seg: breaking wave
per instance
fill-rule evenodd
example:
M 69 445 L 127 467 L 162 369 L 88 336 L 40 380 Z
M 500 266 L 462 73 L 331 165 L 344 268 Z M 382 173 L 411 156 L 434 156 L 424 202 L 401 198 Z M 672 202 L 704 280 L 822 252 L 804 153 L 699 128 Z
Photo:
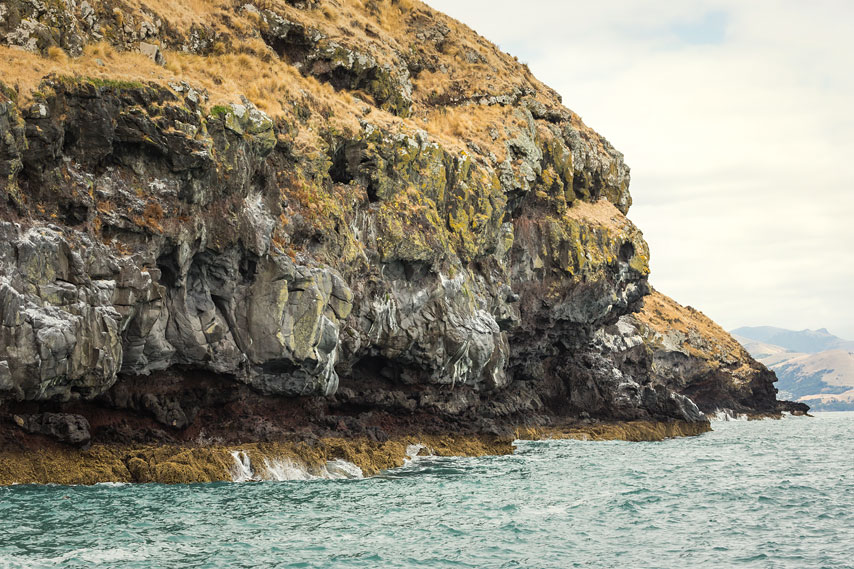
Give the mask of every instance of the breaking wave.
M 710 421 L 747 421 L 747 415 L 738 413 L 730 409 L 719 409 L 713 413 L 706 414 Z
M 274 458 L 264 457 L 260 465 L 253 464 L 249 454 L 243 451 L 232 451 L 231 454 L 234 460 L 231 470 L 232 481 L 237 482 L 264 481 L 285 481 L 327 479 L 358 479 L 363 478 L 363 472 L 357 465 L 342 459 L 331 460 L 318 467 L 312 467 L 290 458 Z

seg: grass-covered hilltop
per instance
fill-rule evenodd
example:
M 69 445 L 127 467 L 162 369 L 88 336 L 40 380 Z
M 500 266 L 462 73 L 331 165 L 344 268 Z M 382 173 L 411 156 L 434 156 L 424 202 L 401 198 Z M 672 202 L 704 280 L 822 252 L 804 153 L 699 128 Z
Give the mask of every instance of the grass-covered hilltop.
M 757 415 L 779 415 L 774 376 L 703 315 L 656 294 L 641 313 L 647 285 L 649 252 L 641 233 L 629 220 L 629 170 L 620 154 L 517 61 L 463 25 L 414 0 L 255 1 L 13 0 L 0 3 L 0 319 L 0 482 L 184 481 L 229 479 L 234 448 L 259 457 L 281 455 L 312 463 L 344 457 L 370 472 L 402 462 L 404 445 L 421 441 L 442 453 L 507 453 L 514 436 L 561 435 L 650 439 L 706 431 L 706 413 L 722 408 Z

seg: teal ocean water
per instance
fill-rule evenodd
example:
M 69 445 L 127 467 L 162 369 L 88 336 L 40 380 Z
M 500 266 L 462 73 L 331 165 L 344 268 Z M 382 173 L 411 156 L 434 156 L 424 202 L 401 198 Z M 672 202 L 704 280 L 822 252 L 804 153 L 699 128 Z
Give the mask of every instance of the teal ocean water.
M 0 488 L 0 567 L 160 568 L 239 567 L 454 567 L 553 568 L 563 567 L 678 568 L 687 567 L 854 568 L 854 413 L 825 413 L 813 418 L 789 418 L 779 421 L 713 423 L 715 431 L 704 436 L 653 443 L 554 441 L 520 443 L 514 456 L 478 458 L 420 458 L 403 468 L 362 480 L 325 480 L 168 486 L 161 485 L 19 486 Z

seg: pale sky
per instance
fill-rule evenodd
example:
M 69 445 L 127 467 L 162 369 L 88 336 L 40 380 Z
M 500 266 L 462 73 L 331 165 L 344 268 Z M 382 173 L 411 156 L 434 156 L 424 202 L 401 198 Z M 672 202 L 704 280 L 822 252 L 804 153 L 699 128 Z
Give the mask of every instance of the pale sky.
M 854 340 L 854 31 L 854 1 L 681 0 L 427 0 L 430 5 L 458 19 L 530 66 L 535 76 L 561 93 L 565 104 L 624 153 L 631 170 L 633 204 L 628 216 L 642 229 L 651 249 L 651 283 L 663 293 L 701 310 L 726 328 L 766 325 L 795 329 L 827 327 L 831 333 Z

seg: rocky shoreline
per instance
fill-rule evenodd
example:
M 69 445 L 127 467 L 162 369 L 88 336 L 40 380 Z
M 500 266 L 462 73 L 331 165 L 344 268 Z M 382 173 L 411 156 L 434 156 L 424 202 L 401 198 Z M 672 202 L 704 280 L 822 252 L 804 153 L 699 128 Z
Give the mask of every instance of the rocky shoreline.
M 84 450 L 69 447 L 48 439 L 34 439 L 16 449 L 7 447 L 0 455 L 0 485 L 29 484 L 163 483 L 167 484 L 227 481 L 246 481 L 246 471 L 255 474 L 254 480 L 276 479 L 276 473 L 266 473 L 274 464 L 301 470 L 308 476 L 328 477 L 327 466 L 330 462 L 344 461 L 357 467 L 355 476 L 368 476 L 403 465 L 410 452 L 439 456 L 474 456 L 512 454 L 514 437 L 500 437 L 485 435 L 429 435 L 423 434 L 396 435 L 382 442 L 363 437 L 328 437 L 289 441 L 230 445 L 212 444 L 167 444 L 145 445 L 95 444 Z M 711 430 L 708 423 L 635 421 L 619 423 L 605 423 L 519 430 L 517 438 L 528 440 L 553 439 L 656 441 L 678 436 L 695 436 Z

